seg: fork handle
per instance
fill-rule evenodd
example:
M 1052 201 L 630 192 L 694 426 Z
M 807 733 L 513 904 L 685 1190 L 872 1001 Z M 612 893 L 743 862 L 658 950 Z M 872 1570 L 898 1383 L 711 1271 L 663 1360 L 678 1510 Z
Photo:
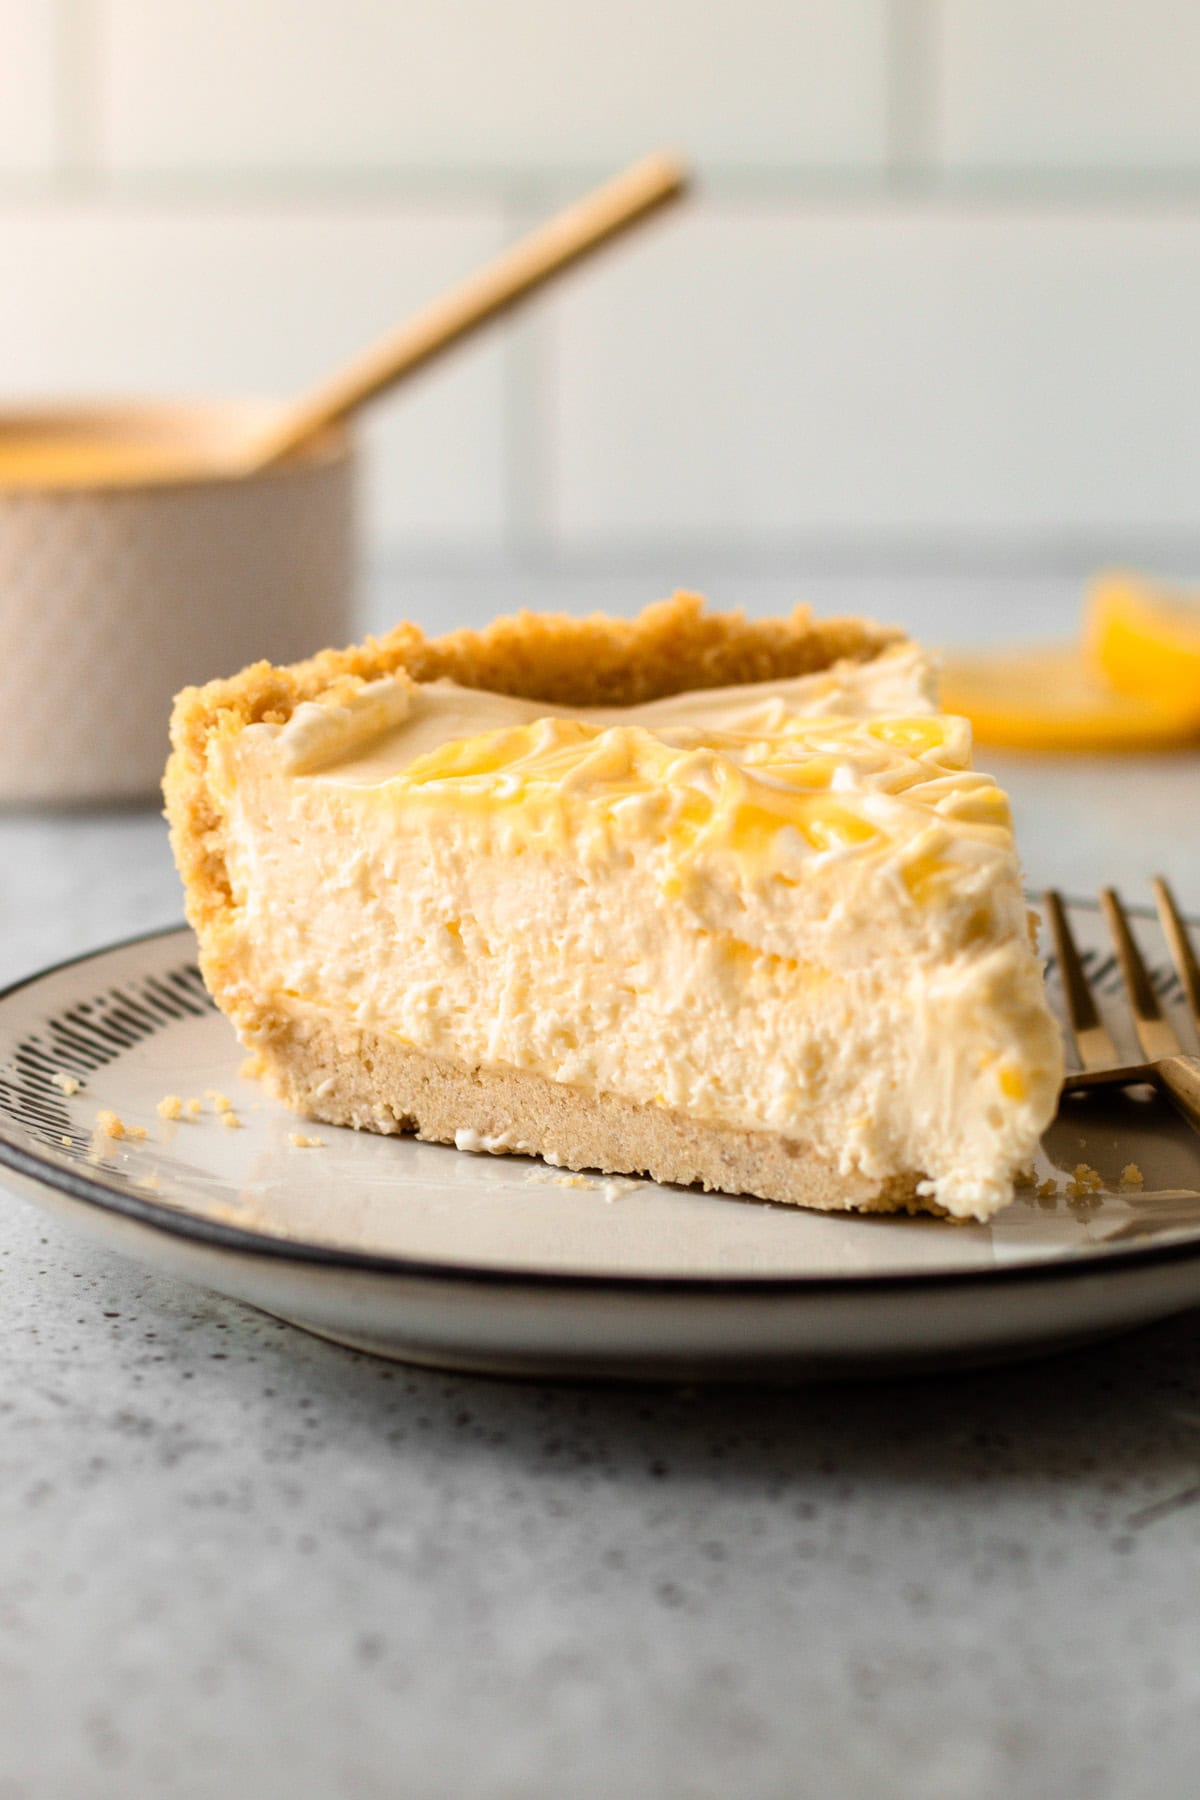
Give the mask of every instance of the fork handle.
M 1195 1130 L 1200 1131 L 1200 1057 L 1180 1054 L 1163 1059 L 1155 1066 L 1160 1085 L 1177 1110 Z

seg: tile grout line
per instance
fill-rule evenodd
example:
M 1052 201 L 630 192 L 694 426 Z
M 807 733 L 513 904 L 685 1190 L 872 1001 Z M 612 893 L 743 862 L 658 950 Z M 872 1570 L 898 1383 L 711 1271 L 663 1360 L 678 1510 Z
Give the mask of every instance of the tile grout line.
M 109 170 L 99 160 L 97 112 L 73 44 L 64 43 L 59 53 L 57 108 L 58 167 L 52 175 L 0 169 L 0 203 L 51 207 L 84 193 L 115 209 L 193 208 L 265 209 L 347 212 L 373 206 L 511 208 L 513 192 L 551 198 L 582 190 L 612 171 L 610 165 L 574 170 L 495 171 L 478 168 L 307 169 L 296 166 L 274 171 L 258 168 Z M 979 217 L 1050 210 L 1141 217 L 1180 213 L 1193 218 L 1200 203 L 1200 166 L 1151 170 L 1096 168 L 1033 172 L 1000 166 L 941 175 L 932 162 L 900 148 L 904 133 L 899 123 L 888 131 L 895 144 L 882 175 L 794 168 L 706 168 L 702 198 L 720 208 L 765 207 L 798 213 L 927 210 L 937 213 L 969 211 Z M 69 12 L 88 0 L 60 0 Z

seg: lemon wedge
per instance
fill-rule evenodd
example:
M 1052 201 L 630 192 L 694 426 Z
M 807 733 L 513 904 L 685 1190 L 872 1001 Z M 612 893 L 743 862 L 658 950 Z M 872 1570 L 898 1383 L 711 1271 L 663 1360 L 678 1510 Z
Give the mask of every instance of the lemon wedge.
M 1168 706 L 1191 707 L 1200 715 L 1200 601 L 1166 593 L 1134 575 L 1114 573 L 1096 578 L 1088 597 L 1084 625 L 1084 648 L 1094 668 L 1114 688 L 1124 694 L 1151 696 Z
M 1200 688 L 1184 694 L 1176 683 L 1169 694 L 1122 691 L 1113 685 L 1080 647 L 1049 645 L 1014 651 L 945 655 L 939 684 L 941 710 L 967 716 L 979 741 L 1002 747 L 1050 751 L 1115 751 L 1165 749 L 1200 740 Z

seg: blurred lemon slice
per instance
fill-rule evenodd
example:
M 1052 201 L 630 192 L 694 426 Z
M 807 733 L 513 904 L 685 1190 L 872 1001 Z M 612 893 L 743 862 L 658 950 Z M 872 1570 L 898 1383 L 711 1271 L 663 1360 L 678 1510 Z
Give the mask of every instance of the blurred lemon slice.
M 1125 694 L 1151 696 L 1163 704 L 1200 713 L 1200 602 L 1168 594 L 1133 575 L 1116 573 L 1098 578 L 1092 585 L 1085 614 L 1084 639 L 1086 653 L 1096 671 L 1114 688 Z
M 1003 747 L 1059 751 L 1117 751 L 1166 748 L 1200 740 L 1200 689 L 1181 694 L 1177 683 L 1169 697 L 1156 687 L 1154 693 L 1118 691 L 1077 646 L 1038 646 L 1019 651 L 945 655 L 939 683 L 941 710 L 967 716 L 979 741 Z

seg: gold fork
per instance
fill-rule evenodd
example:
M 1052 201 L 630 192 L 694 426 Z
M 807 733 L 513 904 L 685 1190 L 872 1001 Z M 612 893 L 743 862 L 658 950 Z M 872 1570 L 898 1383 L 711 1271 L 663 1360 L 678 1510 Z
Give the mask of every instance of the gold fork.
M 1187 1052 L 1160 1002 L 1120 899 L 1111 887 L 1100 891 L 1100 906 L 1110 932 L 1143 1061 L 1124 1065 L 1102 1016 L 1075 941 L 1060 893 L 1048 890 L 1043 898 L 1059 967 L 1067 1024 L 1067 1052 L 1074 1048 L 1080 1068 L 1064 1076 L 1063 1093 L 1102 1086 L 1152 1084 L 1161 1090 L 1195 1129 L 1200 1130 L 1200 1058 Z M 1155 876 L 1152 886 L 1157 912 L 1194 1023 L 1200 1031 L 1200 968 L 1187 930 L 1166 880 Z

